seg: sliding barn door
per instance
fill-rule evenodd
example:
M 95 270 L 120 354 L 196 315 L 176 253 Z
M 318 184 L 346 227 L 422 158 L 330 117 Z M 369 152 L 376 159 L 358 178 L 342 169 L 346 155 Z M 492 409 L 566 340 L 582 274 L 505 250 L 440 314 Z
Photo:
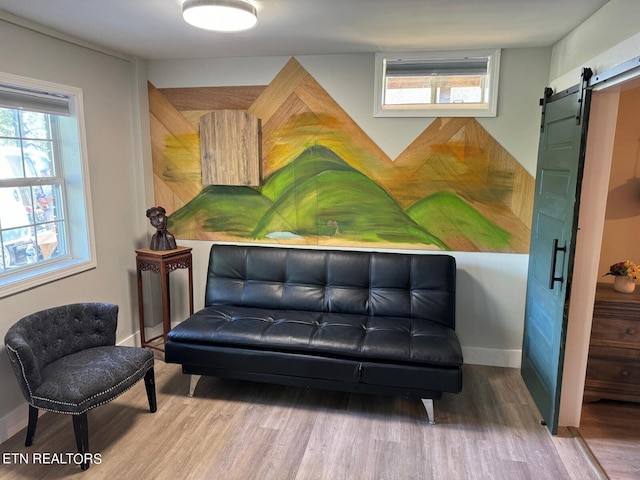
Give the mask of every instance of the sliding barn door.
M 559 94 L 550 96 L 546 91 L 543 107 L 537 169 L 527 286 L 521 374 L 542 416 L 543 421 L 553 434 L 557 433 L 560 396 L 569 301 L 579 206 L 580 187 L 583 170 L 590 95 L 585 79 L 582 84 Z

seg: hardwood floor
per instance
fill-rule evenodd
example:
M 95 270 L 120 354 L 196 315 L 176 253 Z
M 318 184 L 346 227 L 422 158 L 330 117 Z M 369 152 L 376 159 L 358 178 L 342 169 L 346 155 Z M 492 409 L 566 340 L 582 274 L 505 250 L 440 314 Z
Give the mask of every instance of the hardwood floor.
M 603 400 L 593 403 L 584 404 L 579 432 L 582 437 L 602 468 L 612 480 L 635 480 L 640 479 L 640 404 L 636 403 Z
M 447 395 L 435 403 L 436 425 L 429 425 L 421 401 L 414 400 L 315 390 L 209 378 L 202 378 L 192 399 L 186 396 L 189 380 L 178 367 L 156 360 L 158 412 L 149 414 L 144 385 L 140 383 L 116 400 L 89 411 L 89 444 L 92 452 L 100 454 L 101 462 L 83 473 L 75 464 L 33 464 L 34 453 L 74 453 L 75 447 L 71 419 L 65 415 L 46 414 L 41 417 L 33 447 L 24 447 L 24 430 L 2 444 L 3 461 L 0 472 L 1 479 L 56 479 L 76 476 L 83 479 L 217 479 L 304 480 L 432 479 L 585 480 L 598 478 L 570 435 L 553 437 L 540 424 L 538 415 L 516 369 L 466 365 L 464 389 L 460 395 Z M 9 458 L 20 454 L 29 460 L 28 464 Z

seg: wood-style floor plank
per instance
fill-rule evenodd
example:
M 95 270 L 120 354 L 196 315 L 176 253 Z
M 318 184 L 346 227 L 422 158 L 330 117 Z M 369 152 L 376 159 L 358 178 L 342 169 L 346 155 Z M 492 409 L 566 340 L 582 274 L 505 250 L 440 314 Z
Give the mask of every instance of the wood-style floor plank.
M 470 365 L 464 367 L 464 387 L 461 395 L 446 395 L 435 403 L 436 425 L 429 425 L 421 402 L 417 400 L 297 388 L 203 377 L 192 398 L 187 397 L 189 378 L 182 374 L 179 366 L 166 364 L 160 358 L 156 362 L 158 412 L 149 414 L 144 384 L 140 383 L 115 401 L 89 411 L 89 444 L 92 452 L 100 453 L 102 461 L 83 473 L 76 465 L 2 464 L 0 474 L 1 479 L 59 479 L 63 478 L 140 480 L 145 479 L 303 480 L 432 479 L 460 480 L 477 479 L 588 480 L 597 478 L 587 461 L 576 454 L 568 439 L 554 439 L 540 423 L 538 414 L 522 382 L 518 370 Z M 75 451 L 71 419 L 65 415 L 46 414 L 41 417 L 33 447 L 24 447 L 24 430 L 2 444 L 2 452 L 28 454 L 31 459 L 34 452 L 63 453 Z
M 579 433 L 606 474 L 613 480 L 635 480 L 640 479 L 640 404 L 636 403 L 602 400 L 597 402 L 584 404 L 583 408 Z

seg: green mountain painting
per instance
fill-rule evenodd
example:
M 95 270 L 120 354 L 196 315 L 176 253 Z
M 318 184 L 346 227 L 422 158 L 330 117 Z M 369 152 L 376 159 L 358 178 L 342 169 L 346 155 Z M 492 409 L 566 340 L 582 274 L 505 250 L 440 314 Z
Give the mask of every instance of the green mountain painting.
M 399 245 L 420 244 L 425 248 L 436 250 L 449 250 L 448 241 L 463 236 L 482 248 L 487 245 L 500 248 L 508 244 L 509 234 L 485 218 L 452 192 L 441 192 L 427 196 L 404 210 L 386 190 L 362 173 L 350 166 L 329 149 L 322 146 L 314 146 L 307 149 L 291 163 L 270 175 L 260 188 L 219 186 L 207 186 L 192 200 L 169 216 L 169 229 L 178 236 L 193 238 L 199 232 L 224 232 L 233 237 L 255 240 L 278 240 L 340 244 L 380 242 Z

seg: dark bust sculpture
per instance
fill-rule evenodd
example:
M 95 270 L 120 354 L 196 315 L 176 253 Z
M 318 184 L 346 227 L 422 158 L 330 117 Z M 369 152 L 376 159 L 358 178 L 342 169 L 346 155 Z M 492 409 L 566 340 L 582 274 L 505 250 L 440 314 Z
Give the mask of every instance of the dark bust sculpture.
M 174 237 L 171 233 L 167 231 L 166 226 L 167 221 L 166 214 L 166 210 L 160 206 L 150 208 L 146 211 L 146 215 L 150 220 L 151 225 L 157 229 L 151 240 L 150 249 L 159 251 L 176 249 L 177 245 Z

